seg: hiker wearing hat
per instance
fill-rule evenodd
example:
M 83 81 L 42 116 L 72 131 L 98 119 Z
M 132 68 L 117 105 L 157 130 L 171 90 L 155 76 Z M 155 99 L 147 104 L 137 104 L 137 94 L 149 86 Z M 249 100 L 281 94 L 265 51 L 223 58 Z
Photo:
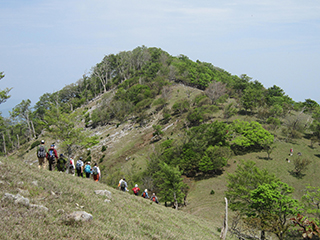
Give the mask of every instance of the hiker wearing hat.
M 48 158 L 49 165 L 49 169 L 50 171 L 55 170 L 56 163 L 56 159 L 58 159 L 58 155 L 56 150 L 54 144 L 52 144 L 48 151 L 46 155 L 47 160 Z
M 39 162 L 38 168 L 41 169 L 41 168 L 45 169 L 46 167 L 46 156 L 47 150 L 44 144 L 45 144 L 45 141 L 43 140 L 41 140 L 41 142 L 39 146 L 38 145 L 37 150 L 38 164 Z
M 132 190 L 137 197 L 139 194 L 140 189 L 136 183 L 134 188 L 132 188 Z
M 80 177 L 80 176 L 83 177 L 83 168 L 84 164 L 82 160 L 82 158 L 81 156 L 77 162 L 76 161 L 76 166 L 77 176 Z
M 125 178 L 121 179 L 119 183 L 119 187 L 121 191 L 130 191 L 126 188 L 129 187 L 127 185 L 127 181 L 126 183 Z
M 149 190 L 145 189 L 141 196 L 144 198 L 149 198 L 148 195 L 148 191 Z
M 65 159 L 63 154 L 60 154 L 60 156 L 58 160 L 57 161 L 57 170 L 61 172 L 65 172 L 66 168 L 66 163 L 67 163 L 66 159 Z
M 90 162 L 87 162 L 84 168 L 84 171 L 86 175 L 86 178 L 90 178 L 90 176 L 92 173 L 92 169 L 90 165 Z
M 156 202 L 158 205 L 159 203 L 158 198 L 156 196 L 154 192 L 153 194 L 150 198 L 150 200 Z

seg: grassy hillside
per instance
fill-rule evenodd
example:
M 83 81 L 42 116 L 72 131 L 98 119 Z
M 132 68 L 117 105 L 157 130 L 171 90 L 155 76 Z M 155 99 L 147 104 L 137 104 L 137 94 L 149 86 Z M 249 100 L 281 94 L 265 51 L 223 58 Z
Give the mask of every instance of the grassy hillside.
M 85 179 L 81 179 L 57 172 L 41 171 L 37 170 L 37 161 L 34 150 L 25 150 L 30 148 L 29 144 L 22 147 L 10 157 L 1 159 L 1 172 L 3 172 L 0 186 L 3 197 L 4 193 L 18 194 L 18 188 L 29 191 L 31 203 L 41 204 L 49 208 L 48 212 L 18 206 L 6 201 L 2 201 L 1 221 L 4 226 L 1 235 L 8 239 L 46 238 L 53 239 L 82 239 L 92 237 L 98 229 L 99 235 L 98 239 L 141 239 L 147 237 L 154 239 L 218 239 L 220 229 L 222 225 L 224 213 L 224 195 L 227 183 L 226 178 L 228 173 L 234 172 L 240 160 L 254 160 L 259 168 L 265 168 L 282 180 L 295 188 L 294 197 L 300 199 L 307 185 L 319 187 L 320 178 L 317 172 L 319 168 L 319 145 L 315 144 L 313 148 L 310 147 L 310 140 L 304 137 L 299 138 L 286 142 L 279 129 L 272 132 L 275 136 L 275 148 L 271 154 L 271 159 L 267 159 L 267 152 L 257 152 L 236 156 L 232 156 L 222 174 L 205 179 L 190 178 L 184 177 L 184 181 L 190 186 L 187 199 L 187 206 L 178 211 L 164 207 L 163 203 L 156 205 L 138 197 L 115 190 L 118 180 L 125 174 L 130 188 L 136 183 L 129 177 L 136 171 L 142 171 L 145 167 L 150 155 L 161 141 L 152 142 L 152 125 L 161 123 L 162 115 L 158 111 L 153 114 L 154 108 L 150 108 L 149 113 L 151 117 L 149 123 L 143 126 L 129 120 L 121 124 L 116 123 L 85 130 L 99 137 L 99 144 L 88 149 L 79 149 L 75 154 L 75 158 L 82 156 L 100 164 L 103 176 L 101 184 Z M 162 126 L 164 130 L 162 139 L 173 138 L 183 138 L 185 116 L 173 115 L 170 121 Z M 202 91 L 178 84 L 171 87 L 172 95 L 168 105 L 172 106 L 178 99 L 184 99 L 188 90 L 190 102 Z M 297 156 L 297 152 L 301 152 L 303 156 L 312 161 L 302 178 L 297 178 L 289 173 L 293 170 L 293 158 Z M 67 221 L 66 216 L 75 210 L 84 210 L 93 215 L 93 221 L 88 223 L 78 223 Z M 83 114 L 92 111 L 99 103 L 99 99 L 76 110 L 78 114 L 78 120 L 83 120 L 78 127 L 84 127 Z M 93 190 L 106 189 L 112 192 L 112 200 L 109 204 L 104 202 L 105 197 L 95 195 Z M 258 120 L 252 115 L 236 115 L 228 120 L 230 122 L 235 119 L 249 120 Z M 221 110 L 214 114 L 213 120 L 224 121 Z M 290 147 L 294 149 L 293 157 L 288 156 Z M 38 186 L 33 185 L 32 181 L 38 181 Z M 232 219 L 232 212 L 230 212 L 229 223 Z M 101 151 L 103 146 L 107 147 L 105 151 Z M 59 142 L 56 142 L 59 154 Z M 291 163 L 287 163 L 286 158 L 290 159 Z M 141 190 L 147 186 L 140 185 Z M 212 189 L 215 194 L 210 194 Z M 47 142 L 52 141 L 46 138 Z
M 4 230 L 6 238 L 43 238 L 47 234 L 36 228 L 43 221 L 50 232 L 58 225 L 59 231 L 52 238 L 86 238 L 94 234 L 94 228 L 99 228 L 102 238 L 123 239 L 150 237 L 154 239 L 204 239 L 217 237 L 223 221 L 224 211 L 224 201 L 228 173 L 233 173 L 241 160 L 253 160 L 259 168 L 265 168 L 282 181 L 295 188 L 294 197 L 300 200 L 308 185 L 319 187 L 319 170 L 320 105 L 310 99 L 296 103 L 280 88 L 275 85 L 267 89 L 263 85 L 244 74 L 238 77 L 208 63 L 198 61 L 194 62 L 182 55 L 174 58 L 160 49 L 139 47 L 132 51 L 108 55 L 94 67 L 91 74 L 53 94 L 44 94 L 28 117 L 25 121 L 14 119 L 2 119 L 2 137 L 0 141 L 0 156 L 10 155 L 0 167 L 4 169 L 1 186 L 4 191 L 16 194 L 19 188 L 29 190 L 31 201 L 50 205 L 48 213 L 18 207 L 6 202 L 1 203 L 8 221 L 27 234 L 21 237 L 10 232 L 9 226 Z M 38 172 L 35 151 L 40 139 L 45 139 L 48 147 L 54 141 L 58 152 L 76 158 L 83 157 L 85 162 L 98 163 L 102 172 L 101 184 L 59 173 L 46 171 Z M 159 196 L 173 202 L 173 191 L 168 198 L 166 189 L 178 189 L 179 204 L 183 204 L 184 194 L 187 193 L 186 205 L 177 211 L 158 205 L 154 205 L 142 199 L 115 191 L 119 178 L 126 177 L 130 190 L 137 182 L 142 190 L 156 191 Z M 71 212 L 79 205 L 94 215 L 94 222 L 81 224 L 66 221 L 66 214 Z M 169 174 L 163 170 L 166 165 L 175 170 L 180 181 L 180 170 L 185 183 L 190 187 L 188 192 L 185 184 L 168 187 L 161 184 L 167 180 Z M 299 152 L 312 163 L 299 177 L 292 174 L 294 167 L 293 161 Z M 97 187 L 110 190 L 113 194 L 112 203 L 104 203 L 103 198 L 92 194 Z M 21 220 L 24 216 L 36 219 L 33 227 L 30 221 Z M 273 148 L 270 159 L 263 150 Z M 34 179 L 39 181 L 39 187 L 30 184 Z M 288 156 L 291 148 L 295 150 L 293 156 Z M 156 128 L 161 134 L 154 136 Z M 80 234 L 78 229 L 88 232 Z M 233 214 L 229 214 L 230 223 Z M 165 142 L 165 147 L 160 145 Z
M 36 165 L 26 159 L 8 158 L 1 158 L 1 180 L 0 184 L 1 198 L 7 193 L 15 194 L 20 193 L 29 199 L 32 204 L 44 205 L 50 210 L 46 211 L 35 208 L 30 208 L 5 200 L 1 201 L 0 221 L 2 226 L 0 231 L 1 239 L 123 239 L 218 239 L 218 232 L 211 222 L 189 214 L 159 205 L 155 204 L 148 200 L 121 192 L 101 183 L 97 183 L 87 179 L 83 179 L 62 173 L 43 170 L 38 170 Z M 80 210 L 85 211 L 93 215 L 93 220 L 89 222 L 76 222 L 67 218 L 68 214 Z M 103 202 L 107 198 L 95 194 L 93 190 L 106 190 L 112 193 L 111 202 Z

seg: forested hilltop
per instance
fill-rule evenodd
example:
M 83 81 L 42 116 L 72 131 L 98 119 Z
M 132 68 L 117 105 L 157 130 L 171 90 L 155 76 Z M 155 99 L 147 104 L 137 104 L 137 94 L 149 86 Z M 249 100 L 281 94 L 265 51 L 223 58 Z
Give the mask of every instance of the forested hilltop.
M 92 67 L 91 72 L 77 81 L 54 93 L 44 93 L 33 108 L 29 99 L 23 101 L 12 109 L 9 119 L 1 117 L 1 128 L 0 149 L 2 155 L 17 156 L 23 159 L 36 159 L 35 147 L 39 145 L 41 139 L 46 139 L 48 144 L 55 143 L 59 153 L 77 158 L 81 156 L 87 161 L 99 164 L 102 171 L 102 182 L 115 188 L 120 178 L 126 176 L 130 189 L 136 184 L 157 193 L 161 203 L 193 213 L 200 211 L 194 203 L 211 202 L 212 198 L 200 196 L 198 186 L 203 184 L 206 188 L 206 194 L 214 196 L 220 195 L 219 204 L 203 213 L 203 217 L 212 220 L 213 211 L 219 211 L 214 221 L 221 223 L 221 209 L 224 195 L 230 200 L 230 208 L 239 214 L 231 228 L 233 233 L 245 239 L 258 235 L 257 239 L 268 239 L 268 234 L 273 234 L 280 239 L 301 239 L 301 232 L 291 230 L 295 229 L 290 219 L 302 214 L 319 225 L 320 218 L 318 204 L 313 201 L 316 197 L 320 198 L 319 179 L 315 171 L 318 167 L 319 156 L 318 151 L 320 136 L 320 105 L 311 99 L 296 103 L 279 87 L 275 85 L 267 89 L 257 80 L 253 80 L 245 74 L 237 76 L 209 63 L 190 60 L 187 56 L 181 55 L 175 57 L 158 48 L 149 48 L 142 46 L 129 51 L 106 55 L 101 62 Z M 7 99 L 10 88 L 1 92 L 1 103 Z M 293 153 L 288 152 L 290 148 L 294 149 Z M 268 197 L 262 192 L 269 192 Z M 299 190 L 294 192 L 292 186 Z

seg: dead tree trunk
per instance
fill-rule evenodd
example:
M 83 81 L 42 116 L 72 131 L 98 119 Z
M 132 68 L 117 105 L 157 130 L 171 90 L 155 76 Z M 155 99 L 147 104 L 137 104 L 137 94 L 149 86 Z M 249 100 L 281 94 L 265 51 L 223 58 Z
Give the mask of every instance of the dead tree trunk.
M 31 125 L 33 134 L 33 137 L 36 138 L 35 130 L 34 125 L 32 120 L 30 120 Z
M 19 135 L 17 133 L 17 149 L 19 149 L 20 145 L 19 139 Z
M 220 238 L 221 240 L 225 240 L 226 238 L 228 227 L 228 202 L 226 197 L 225 199 L 226 206 L 225 209 L 225 215 L 224 220 L 223 227 L 221 231 Z
M 5 156 L 7 155 L 6 150 L 6 146 L 5 137 L 4 133 L 2 133 L 3 141 L 3 148 Z
M 174 192 L 174 202 L 176 210 L 178 210 L 178 203 L 176 197 L 176 192 Z

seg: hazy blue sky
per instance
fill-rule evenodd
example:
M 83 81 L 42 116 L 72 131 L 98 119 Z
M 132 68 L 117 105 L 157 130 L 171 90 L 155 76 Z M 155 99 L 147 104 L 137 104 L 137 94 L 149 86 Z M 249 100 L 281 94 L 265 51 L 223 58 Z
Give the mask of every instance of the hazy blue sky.
M 319 84 L 318 76 L 320 60 L 320 1 L 308 0 L 267 0 L 263 1 L 251 0 L 200 0 L 196 1 L 184 0 L 178 1 L 118 0 L 0 0 L 0 71 L 4 71 L 6 77 L 0 81 L 0 89 L 13 86 L 12 97 L 5 103 L 0 105 L 3 114 L 25 99 L 30 99 L 34 105 L 45 92 L 51 93 L 77 81 L 106 55 L 122 51 L 133 50 L 136 46 L 158 47 L 174 56 L 183 54 L 194 60 L 209 62 L 216 66 L 224 69 L 234 75 L 246 74 L 256 80 L 260 81 L 266 88 L 277 85 L 296 101 L 303 101 L 310 98 L 320 103 Z

